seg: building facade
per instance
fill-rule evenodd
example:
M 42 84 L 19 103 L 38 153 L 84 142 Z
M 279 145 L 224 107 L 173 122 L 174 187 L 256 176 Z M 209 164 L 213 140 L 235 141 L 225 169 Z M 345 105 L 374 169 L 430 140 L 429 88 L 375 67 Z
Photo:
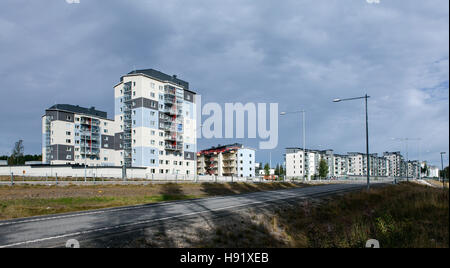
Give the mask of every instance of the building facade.
M 47 109 L 45 114 L 42 118 L 42 155 L 43 163 L 48 164 L 83 164 L 99 166 L 110 166 L 117 165 L 119 158 L 119 147 L 114 138 L 114 133 L 117 133 L 118 125 L 113 120 L 107 119 L 107 113 L 95 109 L 95 107 L 87 108 L 66 104 L 58 104 Z
M 197 155 L 197 175 L 204 175 L 229 176 L 240 177 L 255 177 L 255 155 L 256 151 L 253 149 L 244 147 L 242 144 L 235 144 L 214 147 L 200 151 Z
M 136 70 L 122 77 L 120 83 L 114 87 L 115 97 L 115 120 L 120 126 L 120 133 L 123 137 L 123 165 L 130 166 L 149 167 L 152 173 L 165 174 L 195 174 L 196 132 L 196 107 L 195 103 L 196 93 L 190 90 L 188 83 L 174 76 L 170 76 L 155 70 L 149 69 L 147 70 Z
M 326 161 L 329 171 L 327 177 L 339 178 L 353 176 L 367 176 L 367 154 L 358 152 L 350 152 L 346 155 L 334 154 L 332 150 L 304 150 L 300 148 L 287 148 L 285 156 L 286 176 L 289 178 L 300 178 L 309 180 L 319 175 L 319 164 L 321 160 Z M 375 153 L 369 155 L 370 171 L 370 176 L 377 177 L 406 177 L 406 170 L 409 169 L 408 174 L 410 178 L 420 178 L 420 165 L 418 161 L 409 161 L 407 164 L 399 152 L 385 152 L 382 157 Z
M 196 138 L 196 93 L 190 90 L 188 82 L 152 69 L 133 71 L 121 77 L 119 83 L 114 86 L 115 113 L 114 120 L 108 119 L 106 112 L 99 111 L 92 107 L 88 109 L 78 106 L 63 104 L 55 105 L 46 110 L 46 114 L 42 117 L 42 127 L 43 139 L 42 144 L 43 162 L 50 164 L 83 164 L 101 166 L 145 167 L 153 174 L 195 174 Z

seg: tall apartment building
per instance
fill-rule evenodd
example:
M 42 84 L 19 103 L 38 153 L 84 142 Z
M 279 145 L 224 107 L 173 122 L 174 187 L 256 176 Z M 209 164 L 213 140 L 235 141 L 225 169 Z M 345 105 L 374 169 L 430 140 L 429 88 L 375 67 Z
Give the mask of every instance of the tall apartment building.
M 119 123 L 121 133 L 123 137 L 123 165 L 130 166 L 149 167 L 152 173 L 167 174 L 195 174 L 196 130 L 196 110 L 195 101 L 196 93 L 190 90 L 188 82 L 179 79 L 175 76 L 171 76 L 152 69 L 136 70 L 121 77 L 120 82 L 114 86 L 115 98 L 115 121 Z
M 227 145 L 214 147 L 200 151 L 197 155 L 197 174 L 202 175 L 232 176 L 239 177 L 255 177 L 255 150 L 236 143 L 236 144 Z
M 82 164 L 106 166 L 147 167 L 150 173 L 165 174 L 195 174 L 196 138 L 196 93 L 190 90 L 188 82 L 152 69 L 133 71 L 121 77 L 119 83 L 114 86 L 115 108 L 114 120 L 108 119 L 106 112 L 66 104 L 53 106 L 47 110 L 42 119 L 43 139 L 43 158 L 45 163 L 54 164 Z
M 43 163 L 50 164 L 83 164 L 99 166 L 111 166 L 116 165 L 120 159 L 119 147 L 120 143 L 114 136 L 118 129 L 118 124 L 112 120 L 107 118 L 107 113 L 102 111 L 96 110 L 94 107 L 88 108 L 66 104 L 57 104 L 46 110 L 45 114 L 42 118 L 42 155 Z

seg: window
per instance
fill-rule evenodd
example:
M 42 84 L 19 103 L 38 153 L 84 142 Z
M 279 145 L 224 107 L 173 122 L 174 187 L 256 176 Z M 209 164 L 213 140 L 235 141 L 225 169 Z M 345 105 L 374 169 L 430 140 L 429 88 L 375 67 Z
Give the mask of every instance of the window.
M 155 93 L 152 92 L 150 93 L 151 97 L 155 98 Z
M 67 115 L 66 118 L 66 120 L 71 120 L 71 116 Z
M 66 158 L 66 160 L 71 160 L 72 159 L 71 155 L 67 155 Z
M 151 164 L 155 164 L 156 160 L 155 162 L 155 159 L 151 159 L 150 162 Z
M 71 132 L 70 131 L 66 131 L 66 135 L 71 135 Z
M 71 140 L 70 139 L 66 139 L 66 143 L 71 143 Z

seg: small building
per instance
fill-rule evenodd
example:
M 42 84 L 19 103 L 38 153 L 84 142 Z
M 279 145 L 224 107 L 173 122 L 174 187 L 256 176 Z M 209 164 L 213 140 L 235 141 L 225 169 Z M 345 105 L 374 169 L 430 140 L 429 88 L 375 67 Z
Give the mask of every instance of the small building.
M 8 165 L 7 160 L 0 160 L 0 166 L 7 166 Z
M 200 151 L 197 155 L 197 175 L 233 176 L 242 177 L 255 177 L 255 150 L 250 148 L 245 147 L 241 144 L 237 143 L 233 144 L 214 147 Z

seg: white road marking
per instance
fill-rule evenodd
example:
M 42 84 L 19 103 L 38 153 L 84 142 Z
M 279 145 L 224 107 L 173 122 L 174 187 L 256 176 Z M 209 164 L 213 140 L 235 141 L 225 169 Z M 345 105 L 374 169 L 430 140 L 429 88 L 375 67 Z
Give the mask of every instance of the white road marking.
M 178 204 L 191 203 L 197 199 L 192 199 L 190 200 L 171 201 L 160 203 L 153 203 L 133 206 L 129 206 L 122 208 L 113 208 L 101 210 L 97 210 L 89 212 L 83 212 L 75 214 L 56 216 L 46 217 L 42 217 L 35 219 L 29 219 L 16 221 L 0 222 L 0 226 L 19 224 L 26 223 L 43 221 L 68 218 L 74 217 L 85 216 L 113 212 L 130 210 L 139 209 L 149 208 L 151 206 L 162 206 Z M 223 199 L 233 197 L 239 198 L 247 195 L 256 194 L 274 193 L 286 191 L 287 190 L 277 190 L 273 191 L 259 192 L 248 193 L 240 195 L 232 196 L 223 196 L 202 198 L 200 199 L 204 200 L 208 200 Z M 298 189 L 308 189 L 306 188 L 294 188 L 291 190 Z M 288 191 L 292 189 L 287 189 Z
M 21 242 L 5 245 L 0 245 L 0 248 L 4 248 L 18 246 L 26 244 L 30 244 L 40 242 L 56 239 L 81 235 L 96 232 L 109 230 L 148 223 L 176 218 L 194 215 L 200 214 L 208 212 L 217 211 L 251 205 L 265 203 L 278 200 L 288 199 L 295 194 L 291 194 L 280 198 L 262 201 L 257 201 L 249 203 L 232 206 L 225 207 L 184 214 L 175 216 L 163 217 L 163 218 L 140 221 L 134 223 L 130 223 L 113 226 L 83 231 L 51 237 L 43 238 Z M 355 186 L 351 187 L 346 187 L 343 189 L 336 189 L 317 193 L 322 194 L 333 192 L 337 192 L 351 189 L 356 188 L 360 188 L 360 186 Z M 304 193 L 294 195 L 299 198 L 308 196 Z

